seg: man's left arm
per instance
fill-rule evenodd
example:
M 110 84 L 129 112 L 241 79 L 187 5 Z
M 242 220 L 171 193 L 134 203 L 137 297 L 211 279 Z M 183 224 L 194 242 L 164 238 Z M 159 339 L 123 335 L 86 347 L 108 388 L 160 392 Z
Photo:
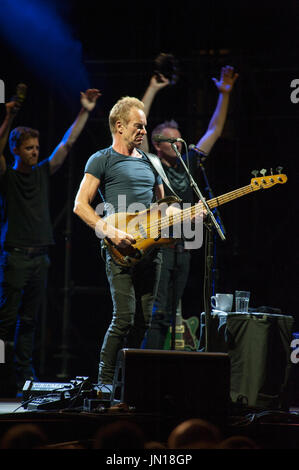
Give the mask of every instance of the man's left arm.
M 81 103 L 82 107 L 75 121 L 67 131 L 63 137 L 61 141 L 49 157 L 50 173 L 53 174 L 60 168 L 64 161 L 67 155 L 76 141 L 83 129 L 89 117 L 90 112 L 95 108 L 97 100 L 101 94 L 98 89 L 88 89 L 85 93 L 81 92 Z
M 221 75 L 219 80 L 212 78 L 219 92 L 217 104 L 207 130 L 203 137 L 197 142 L 196 147 L 206 155 L 209 154 L 213 146 L 222 133 L 227 116 L 230 94 L 233 88 L 235 82 L 238 77 L 238 74 L 234 72 L 234 68 L 230 66 L 226 66 L 221 68 Z

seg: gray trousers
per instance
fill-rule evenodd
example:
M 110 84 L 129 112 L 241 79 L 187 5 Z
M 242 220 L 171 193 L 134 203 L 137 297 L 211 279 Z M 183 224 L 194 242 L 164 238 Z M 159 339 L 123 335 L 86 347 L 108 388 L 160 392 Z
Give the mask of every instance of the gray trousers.
M 116 265 L 111 258 L 107 250 L 103 250 L 106 260 L 106 272 L 111 294 L 113 305 L 113 313 L 112 320 L 104 338 L 100 354 L 99 373 L 98 379 L 100 383 L 112 384 L 118 352 L 124 347 L 131 348 L 140 348 L 143 339 L 146 331 L 150 325 L 153 305 L 157 290 L 160 274 L 162 254 L 159 250 L 155 250 L 138 263 L 137 265 L 131 268 L 127 268 Z

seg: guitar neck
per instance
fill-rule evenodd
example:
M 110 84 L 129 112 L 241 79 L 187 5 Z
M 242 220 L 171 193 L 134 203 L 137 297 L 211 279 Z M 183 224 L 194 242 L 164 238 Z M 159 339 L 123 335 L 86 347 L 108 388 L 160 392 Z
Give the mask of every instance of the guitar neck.
M 161 227 L 163 228 L 171 226 L 178 223 L 189 219 L 201 213 L 204 206 L 198 204 L 183 210 L 177 214 L 168 216 L 161 219 Z M 219 206 L 238 198 L 257 190 L 257 188 L 253 189 L 251 185 L 246 186 L 232 191 L 220 196 L 207 201 L 209 208 L 212 209 Z
M 256 190 L 256 187 L 253 191 L 252 185 L 248 185 L 246 186 L 238 189 L 225 194 L 207 201 L 207 203 L 210 209 L 212 209 L 230 201 L 243 196 L 252 192 Z

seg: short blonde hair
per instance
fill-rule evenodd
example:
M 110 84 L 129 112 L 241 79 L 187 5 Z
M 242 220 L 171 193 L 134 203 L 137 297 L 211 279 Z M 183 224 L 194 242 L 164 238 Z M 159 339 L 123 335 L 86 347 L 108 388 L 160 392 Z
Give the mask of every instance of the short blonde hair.
M 144 109 L 144 103 L 137 98 L 133 97 L 126 96 L 118 100 L 111 110 L 109 116 L 109 125 L 111 133 L 114 134 L 116 131 L 116 122 L 120 120 L 125 124 L 127 124 L 129 120 L 130 110 L 135 107 L 143 111 Z

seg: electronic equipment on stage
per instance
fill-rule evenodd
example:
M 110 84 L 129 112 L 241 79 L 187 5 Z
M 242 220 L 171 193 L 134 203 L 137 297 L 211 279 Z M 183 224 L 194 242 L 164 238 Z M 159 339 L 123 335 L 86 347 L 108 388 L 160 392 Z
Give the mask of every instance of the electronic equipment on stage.
M 78 376 L 69 382 L 35 382 L 30 380 L 26 381 L 23 387 L 23 398 L 22 407 L 30 411 L 40 410 L 39 411 L 68 409 L 81 407 L 85 411 L 93 412 L 102 410 L 110 406 L 110 401 L 112 385 L 103 385 L 101 386 L 92 384 L 88 377 Z

